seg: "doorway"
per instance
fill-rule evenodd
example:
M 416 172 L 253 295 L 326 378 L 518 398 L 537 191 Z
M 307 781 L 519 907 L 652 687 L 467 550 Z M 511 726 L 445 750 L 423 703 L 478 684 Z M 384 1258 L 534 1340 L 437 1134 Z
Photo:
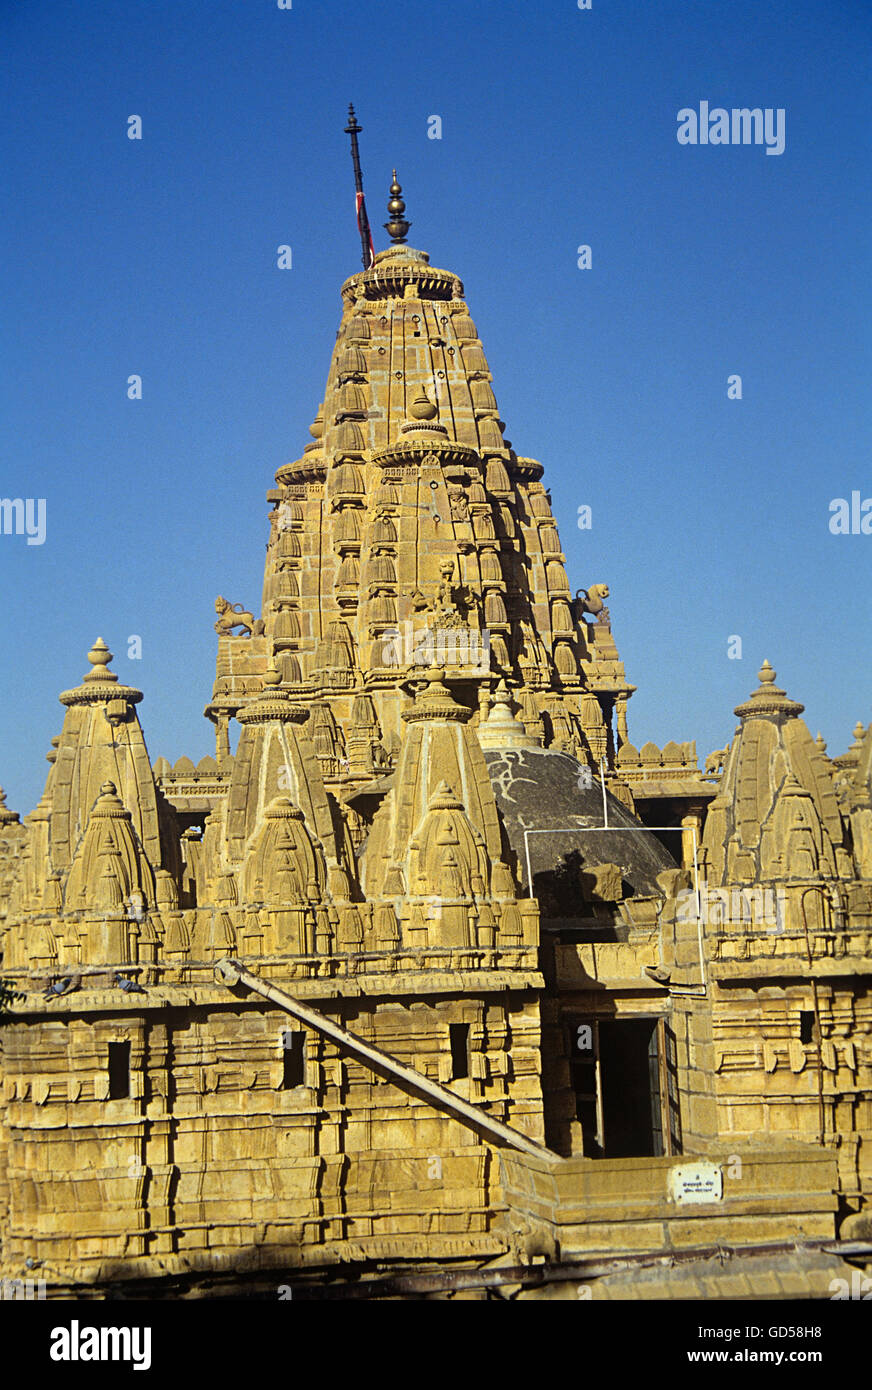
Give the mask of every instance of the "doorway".
M 680 1152 L 677 1099 L 674 1071 L 674 1041 L 664 1019 L 646 1017 L 604 1020 L 575 1018 L 569 1022 L 570 1079 L 575 1096 L 577 1117 L 581 1124 L 584 1156 L 610 1158 L 656 1156 Z

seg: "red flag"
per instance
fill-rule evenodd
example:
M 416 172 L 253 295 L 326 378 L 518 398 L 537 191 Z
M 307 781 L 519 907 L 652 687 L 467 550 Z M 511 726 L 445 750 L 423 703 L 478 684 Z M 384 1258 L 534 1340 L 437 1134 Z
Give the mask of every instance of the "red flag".
M 373 265 L 375 257 L 374 247 L 365 209 L 364 196 L 363 191 L 356 192 L 356 212 L 358 228 L 362 237 L 365 235 L 368 241 L 369 249 L 369 267 Z

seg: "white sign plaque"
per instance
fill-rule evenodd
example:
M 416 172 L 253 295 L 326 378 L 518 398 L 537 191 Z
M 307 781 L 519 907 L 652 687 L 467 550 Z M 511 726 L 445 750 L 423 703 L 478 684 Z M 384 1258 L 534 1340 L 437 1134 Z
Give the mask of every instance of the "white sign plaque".
M 668 1181 L 669 1195 L 676 1204 L 696 1204 L 723 1201 L 723 1179 L 721 1167 L 709 1161 L 697 1161 L 676 1166 L 670 1169 Z

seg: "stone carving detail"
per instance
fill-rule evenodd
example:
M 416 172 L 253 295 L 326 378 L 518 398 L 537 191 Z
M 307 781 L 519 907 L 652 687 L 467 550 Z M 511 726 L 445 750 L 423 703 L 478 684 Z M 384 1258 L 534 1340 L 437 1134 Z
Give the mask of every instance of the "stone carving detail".
M 590 586 L 588 590 L 581 589 L 576 592 L 575 606 L 577 615 L 580 620 L 585 613 L 597 617 L 600 622 L 608 622 L 608 611 L 605 607 L 604 601 L 609 597 L 609 585 L 597 584 Z
M 214 626 L 215 631 L 222 636 L 236 635 L 234 629 L 243 628 L 242 636 L 252 636 L 256 626 L 253 614 L 243 609 L 240 604 L 232 604 L 220 595 L 215 602 L 215 610 L 218 618 Z
M 459 484 L 449 484 L 447 489 L 451 519 L 458 522 L 467 522 L 470 518 L 469 505 L 465 489 Z

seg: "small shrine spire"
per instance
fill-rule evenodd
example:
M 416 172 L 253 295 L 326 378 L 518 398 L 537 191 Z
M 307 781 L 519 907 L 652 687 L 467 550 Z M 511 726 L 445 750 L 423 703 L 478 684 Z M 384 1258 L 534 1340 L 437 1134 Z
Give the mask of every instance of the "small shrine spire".
M 362 262 L 364 269 L 369 269 L 375 260 L 375 253 L 365 205 L 357 135 L 363 130 L 357 121 L 353 105 L 349 102 L 349 122 L 344 129 L 351 139 L 351 152 L 354 171 L 357 224 L 362 246 Z
M 391 220 L 384 224 L 394 244 L 405 244 L 407 234 L 412 224 L 404 218 L 405 203 L 401 196 L 402 190 L 397 180 L 397 172 L 394 168 L 392 183 L 390 187 L 390 197 L 387 208 Z
M 6 804 L 6 792 L 0 786 L 0 827 L 18 822 L 19 820 L 19 814 L 11 810 Z

